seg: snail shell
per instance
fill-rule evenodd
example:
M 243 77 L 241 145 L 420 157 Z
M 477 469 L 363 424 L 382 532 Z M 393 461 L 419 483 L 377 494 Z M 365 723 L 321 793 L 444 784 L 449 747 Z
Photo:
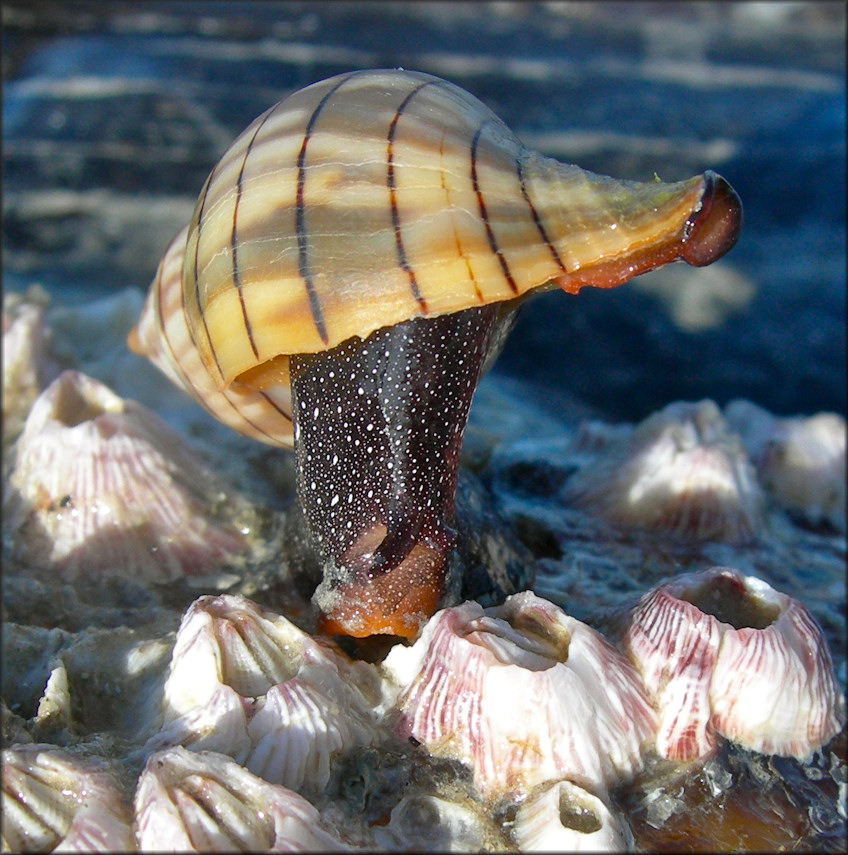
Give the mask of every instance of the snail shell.
M 680 258 L 698 267 L 713 262 L 736 243 L 742 208 L 730 184 L 712 172 L 673 184 L 620 181 L 560 163 L 524 147 L 500 119 L 469 93 L 437 77 L 403 70 L 368 70 L 339 75 L 297 91 L 255 119 L 221 158 L 201 191 L 191 223 L 166 252 L 130 347 L 146 355 L 225 423 L 269 444 L 294 446 L 298 457 L 300 500 L 329 564 L 348 566 L 353 552 L 369 556 L 382 535 L 403 543 L 359 575 L 384 576 L 422 543 L 441 558 L 450 549 L 456 458 L 476 380 L 502 344 L 514 308 L 531 291 L 560 287 L 572 294 L 584 286 L 612 287 L 654 267 Z M 298 397 L 310 401 L 308 412 L 339 409 L 355 419 L 360 376 L 395 377 L 406 394 L 403 405 L 388 407 L 409 429 L 374 452 L 378 456 L 415 454 L 426 446 L 428 461 L 444 458 L 448 473 L 388 488 L 399 494 L 374 504 L 351 492 L 336 499 L 362 508 L 360 530 L 348 536 L 331 530 L 343 524 L 336 513 L 327 513 L 338 479 L 309 471 L 316 454 L 299 452 L 294 427 Z M 428 334 L 428 320 L 456 316 L 469 341 L 470 363 L 461 340 L 435 360 L 441 396 L 419 408 L 424 383 L 415 369 L 395 371 L 397 359 L 412 367 L 410 337 L 427 349 L 461 334 L 444 329 Z M 391 604 L 378 618 L 361 620 L 367 591 L 351 614 L 338 618 L 333 629 L 359 635 L 385 631 L 412 636 L 421 621 L 414 604 Z M 385 491 L 392 478 L 357 479 L 363 458 L 352 439 L 331 439 L 325 458 L 344 457 L 344 485 L 363 480 L 362 494 Z M 452 409 L 456 430 L 440 431 L 442 446 L 428 445 L 426 426 L 415 426 L 419 409 L 438 419 L 439 401 L 454 395 L 465 403 Z M 418 602 L 426 617 L 438 600 L 442 567 L 402 585 L 437 590 Z M 400 330 L 385 339 L 385 360 L 359 355 L 356 344 L 383 330 Z M 317 449 L 332 431 L 318 416 L 308 421 Z M 343 392 L 330 392 L 343 365 L 355 376 Z M 394 391 L 377 386 L 372 397 L 376 416 Z M 312 404 L 319 384 L 328 390 L 325 407 Z M 343 573 L 329 585 L 335 590 L 351 581 Z M 449 378 L 459 371 L 461 392 Z M 420 497 L 435 486 L 438 496 Z

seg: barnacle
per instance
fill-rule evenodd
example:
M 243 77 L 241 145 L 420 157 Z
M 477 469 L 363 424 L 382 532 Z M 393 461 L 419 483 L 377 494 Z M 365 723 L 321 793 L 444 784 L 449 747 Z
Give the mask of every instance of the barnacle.
M 4 524 L 17 558 L 56 573 L 68 581 L 120 575 L 158 583 L 213 571 L 249 547 L 236 517 L 247 508 L 169 426 L 136 401 L 123 399 L 102 383 L 79 372 L 65 370 L 35 400 L 16 445 L 14 459 L 4 494 Z
M 715 567 L 700 573 L 684 574 L 669 580 L 642 597 L 635 607 L 622 641 L 625 649 L 638 668 L 660 717 L 656 751 L 669 759 L 688 760 L 709 754 L 716 746 L 716 733 L 757 752 L 804 758 L 829 741 L 844 725 L 844 700 L 835 679 L 827 643 L 816 621 L 799 601 L 777 591 L 762 580 L 725 567 Z
M 383 664 L 401 688 L 397 703 L 400 713 L 399 732 L 425 744 L 433 754 L 455 758 L 470 765 L 477 785 L 485 795 L 525 793 L 538 784 L 567 777 L 589 787 L 603 790 L 617 780 L 629 778 L 640 768 L 642 745 L 653 737 L 656 721 L 635 670 L 600 634 L 530 592 L 510 596 L 502 606 L 485 609 L 473 601 L 438 612 L 429 622 L 412 648 L 394 647 Z

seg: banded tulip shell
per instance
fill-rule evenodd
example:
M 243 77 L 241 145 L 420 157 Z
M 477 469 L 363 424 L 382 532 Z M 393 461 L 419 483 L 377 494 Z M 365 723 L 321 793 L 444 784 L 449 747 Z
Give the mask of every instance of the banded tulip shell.
M 191 223 L 166 252 L 130 346 L 149 357 L 220 419 L 258 440 L 296 448 L 300 501 L 325 565 L 325 583 L 316 595 L 325 631 L 361 636 L 382 632 L 412 637 L 439 605 L 452 546 L 457 457 L 470 402 L 480 374 L 500 349 L 519 301 L 534 290 L 615 286 L 644 271 L 677 259 L 702 267 L 720 257 L 734 245 L 742 218 L 739 199 L 726 181 L 712 172 L 675 183 L 618 181 L 555 161 L 525 147 L 489 109 L 465 91 L 439 78 L 404 70 L 368 70 L 339 75 L 294 93 L 258 117 L 223 156 L 202 188 Z

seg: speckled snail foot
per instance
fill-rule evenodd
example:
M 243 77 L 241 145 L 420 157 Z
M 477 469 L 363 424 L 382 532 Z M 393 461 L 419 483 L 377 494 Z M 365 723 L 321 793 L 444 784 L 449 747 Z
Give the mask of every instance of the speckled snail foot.
M 325 559 L 325 578 L 315 595 L 324 616 L 320 625 L 326 632 L 358 636 L 386 633 L 411 637 L 422 621 L 434 611 L 442 593 L 448 555 L 455 542 L 453 527 L 458 455 L 470 405 L 498 322 L 504 323 L 498 303 L 436 318 L 418 318 L 377 331 L 365 339 L 352 339 L 329 351 L 291 358 L 298 488 L 307 521 Z
M 675 183 L 621 181 L 589 172 L 530 151 L 483 103 L 449 82 L 422 73 L 390 69 L 351 72 L 308 86 L 268 109 L 241 134 L 214 168 L 200 194 L 191 223 L 167 249 L 130 342 L 223 423 L 262 442 L 296 449 L 299 503 L 324 565 L 324 580 L 315 594 L 325 632 L 358 636 L 385 634 L 413 637 L 442 599 L 454 536 L 454 498 L 459 448 L 476 382 L 500 349 L 517 305 L 534 290 L 614 287 L 647 270 L 680 259 L 697 266 L 711 263 L 733 247 L 741 225 L 741 204 L 729 184 L 713 172 Z

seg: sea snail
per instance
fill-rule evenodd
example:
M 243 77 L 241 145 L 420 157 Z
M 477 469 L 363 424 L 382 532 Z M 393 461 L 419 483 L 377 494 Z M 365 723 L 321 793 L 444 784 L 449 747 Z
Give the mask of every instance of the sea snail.
M 315 597 L 323 632 L 361 637 L 383 633 L 411 638 L 439 605 L 454 539 L 454 501 L 459 450 L 472 396 L 481 374 L 500 349 L 518 304 L 532 291 L 559 288 L 574 294 L 583 286 L 611 287 L 677 258 L 701 267 L 724 255 L 738 239 L 742 205 L 730 185 L 713 171 L 678 183 L 618 181 L 529 151 L 489 109 L 463 89 L 431 75 L 403 70 L 365 70 L 335 76 L 297 91 L 256 118 L 215 165 L 199 196 L 191 222 L 172 242 L 160 265 L 129 347 L 150 359 L 216 417 L 240 432 L 270 444 L 295 448 L 298 498 L 325 569 Z

